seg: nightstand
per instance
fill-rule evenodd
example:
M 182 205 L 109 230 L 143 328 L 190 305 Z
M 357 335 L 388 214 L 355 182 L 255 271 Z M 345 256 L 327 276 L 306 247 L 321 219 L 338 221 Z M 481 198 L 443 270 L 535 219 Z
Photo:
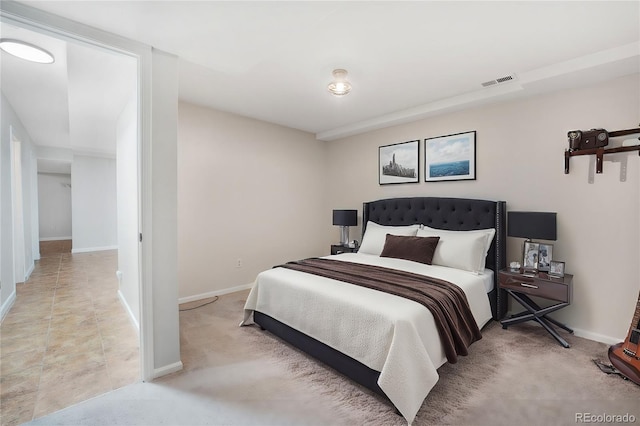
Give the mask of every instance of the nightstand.
M 347 246 L 339 245 L 331 245 L 331 255 L 333 255 L 345 253 L 354 253 L 358 251 L 358 249 L 356 248 L 352 248 Z
M 557 332 L 553 325 L 572 333 L 572 329 L 548 316 L 548 314 L 570 305 L 572 300 L 572 285 L 573 275 L 567 274 L 563 277 L 554 277 L 542 272 L 534 274 L 525 274 L 504 269 L 499 272 L 498 282 L 499 287 L 509 293 L 513 299 L 523 306 L 526 310 L 501 321 L 503 329 L 507 329 L 508 326 L 531 320 L 536 321 L 546 329 L 560 344 L 566 348 L 571 347 Z M 533 296 L 557 302 L 543 309 L 528 296 Z

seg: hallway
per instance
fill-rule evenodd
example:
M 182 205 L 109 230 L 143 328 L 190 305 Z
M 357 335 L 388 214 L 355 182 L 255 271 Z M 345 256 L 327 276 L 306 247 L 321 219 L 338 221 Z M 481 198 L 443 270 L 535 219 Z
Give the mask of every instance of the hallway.
M 27 283 L 17 284 L 17 299 L 2 323 L 0 330 L 0 397 L 1 425 L 16 425 L 135 382 L 139 381 L 139 342 L 137 332 L 117 295 L 118 283 L 115 272 L 117 268 L 117 250 L 71 254 L 71 241 L 40 242 L 41 257 Z

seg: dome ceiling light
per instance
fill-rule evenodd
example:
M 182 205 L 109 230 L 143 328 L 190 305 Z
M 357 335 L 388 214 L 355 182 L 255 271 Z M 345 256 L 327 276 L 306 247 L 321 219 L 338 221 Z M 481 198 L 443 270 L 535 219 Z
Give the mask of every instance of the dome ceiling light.
M 0 49 L 12 55 L 25 60 L 38 63 L 49 64 L 54 62 L 54 58 L 52 54 L 45 50 L 39 47 L 29 43 L 14 39 L 0 39 Z
M 336 96 L 343 96 L 349 93 L 351 89 L 351 84 L 346 80 L 347 71 L 343 69 L 336 69 L 333 71 L 334 81 L 328 85 L 329 92 Z

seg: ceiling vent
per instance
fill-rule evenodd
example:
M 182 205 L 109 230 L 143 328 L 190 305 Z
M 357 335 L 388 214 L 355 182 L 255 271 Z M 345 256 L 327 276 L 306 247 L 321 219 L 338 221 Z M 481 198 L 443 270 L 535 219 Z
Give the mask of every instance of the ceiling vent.
M 482 83 L 483 88 L 484 87 L 488 87 L 493 86 L 499 84 L 506 83 L 515 80 L 516 78 L 515 74 L 511 74 L 506 76 L 502 77 Z

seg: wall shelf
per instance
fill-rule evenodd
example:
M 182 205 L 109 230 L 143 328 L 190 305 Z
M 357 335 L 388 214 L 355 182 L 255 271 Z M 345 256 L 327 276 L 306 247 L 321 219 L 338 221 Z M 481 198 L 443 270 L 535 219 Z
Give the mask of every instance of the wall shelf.
M 596 173 L 601 174 L 603 170 L 603 155 L 608 154 L 637 151 L 640 156 L 640 145 L 634 145 L 636 146 L 631 146 L 611 148 L 598 148 L 572 151 L 566 150 L 564 154 L 564 162 L 565 168 L 564 173 L 569 174 L 569 159 L 574 156 L 591 155 L 596 155 Z M 640 134 L 640 128 L 609 132 L 609 137 L 615 137 L 636 134 Z

